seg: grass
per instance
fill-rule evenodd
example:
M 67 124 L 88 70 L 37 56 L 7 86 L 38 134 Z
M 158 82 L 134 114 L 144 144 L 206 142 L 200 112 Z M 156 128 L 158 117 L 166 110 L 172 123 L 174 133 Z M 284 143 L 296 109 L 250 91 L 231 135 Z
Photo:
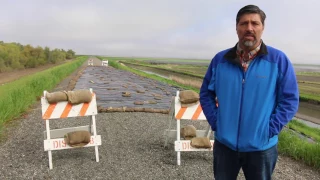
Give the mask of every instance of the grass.
M 181 84 L 185 85 L 199 89 L 201 88 L 202 82 L 201 82 L 197 80 L 186 80 L 177 76 L 170 76 L 170 80 L 171 79 L 176 82 Z
M 296 72 L 296 75 L 310 76 L 320 76 L 320 72 Z
M 317 94 L 310 94 L 302 92 L 301 91 L 299 95 L 300 97 L 300 101 L 311 102 L 313 102 L 317 104 L 320 104 L 320 96 Z
M 302 122 L 301 122 L 297 120 L 293 119 L 288 125 L 289 128 L 294 130 L 314 140 L 320 143 L 320 129 L 318 128 L 313 128 L 308 126 Z
M 157 69 L 164 70 L 170 72 L 177 73 L 190 76 L 199 78 L 203 78 L 204 76 L 205 75 L 196 74 L 197 70 L 190 71 L 192 72 L 185 70 L 187 69 L 180 69 L 182 70 L 176 69 L 172 69 L 174 68 L 168 69 L 170 68 L 160 67 L 164 65 L 158 66 L 160 65 L 151 65 L 147 63 L 136 63 L 136 61 L 132 61 L 128 62 L 121 61 L 121 63 L 135 65 L 148 67 Z M 189 64 L 188 66 L 190 66 Z
M 279 152 L 284 155 L 294 158 L 295 160 L 299 160 L 310 166 L 320 169 L 320 143 L 309 143 L 308 141 L 301 138 L 297 136 L 294 132 L 286 130 L 283 130 L 279 135 L 279 142 L 278 146 L 279 148 Z
M 78 57 L 76 60 L 48 69 L 32 75 L 28 76 L 4 85 L 0 87 L 0 110 L 0 134 L 3 127 L 5 123 L 13 119 L 21 116 L 31 105 L 35 103 L 42 94 L 44 90 L 50 90 L 56 86 L 59 82 L 69 75 L 74 71 L 80 67 L 87 58 L 88 57 Z
M 320 82 L 304 81 L 298 81 L 298 83 L 303 84 L 313 84 L 320 85 Z

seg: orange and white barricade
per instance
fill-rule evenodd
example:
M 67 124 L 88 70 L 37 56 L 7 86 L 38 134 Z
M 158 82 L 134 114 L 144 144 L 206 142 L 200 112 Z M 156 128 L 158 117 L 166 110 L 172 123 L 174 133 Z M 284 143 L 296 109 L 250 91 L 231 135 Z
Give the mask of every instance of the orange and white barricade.
M 95 147 L 96 162 L 99 162 L 99 157 L 98 146 L 101 145 L 101 136 L 97 134 L 96 125 L 96 121 L 95 117 L 98 113 L 97 109 L 96 96 L 93 92 L 91 88 L 90 89 L 92 95 L 92 99 L 90 103 L 83 103 L 75 105 L 68 103 L 68 101 L 64 101 L 52 104 L 49 104 L 46 98 L 45 99 L 47 91 L 44 91 L 44 95 L 41 99 L 42 113 L 42 119 L 44 119 L 46 124 L 46 130 L 44 133 L 44 150 L 48 151 L 49 165 L 50 170 L 53 168 L 52 161 L 52 151 L 57 150 L 61 150 L 75 148 L 68 145 L 64 140 L 64 135 L 70 132 L 84 130 L 91 132 L 91 140 L 88 144 L 82 147 Z M 91 116 L 90 125 L 75 127 L 66 128 L 60 129 L 56 129 L 50 130 L 49 124 L 49 120 L 54 119 L 60 119 L 70 117 L 77 117 L 79 116 Z
M 103 60 L 101 65 L 104 66 L 108 66 L 108 60 Z
M 93 59 L 89 59 L 88 62 L 88 66 L 93 66 Z
M 185 151 L 213 151 L 213 148 L 214 140 L 210 140 L 212 146 L 211 149 L 197 148 L 195 148 L 190 145 L 191 141 L 192 140 L 181 140 L 180 133 L 180 120 L 196 120 L 207 121 L 207 120 L 202 110 L 200 103 L 197 104 L 189 107 L 181 107 L 181 104 L 179 100 L 179 92 L 178 90 L 177 94 L 172 101 L 171 108 L 169 113 L 169 117 L 168 122 L 169 120 L 169 127 L 164 133 L 165 138 L 165 142 L 164 147 L 166 147 L 168 142 L 168 138 L 170 137 L 172 138 L 176 137 L 176 140 L 174 144 L 175 150 L 177 153 L 177 164 L 180 165 L 181 163 L 181 156 L 180 152 Z M 198 130 L 196 131 L 197 137 L 206 137 L 210 138 L 212 131 L 210 126 L 209 123 L 206 130 Z M 172 127 L 172 123 L 175 119 L 176 121 L 176 129 L 171 129 Z

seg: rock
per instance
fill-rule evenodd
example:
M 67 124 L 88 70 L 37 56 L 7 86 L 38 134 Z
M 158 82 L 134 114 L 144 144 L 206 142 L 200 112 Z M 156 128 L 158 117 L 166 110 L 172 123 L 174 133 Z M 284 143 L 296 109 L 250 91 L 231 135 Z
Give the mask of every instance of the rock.
M 157 104 L 157 102 L 153 100 L 149 100 L 148 103 L 151 104 Z
M 116 88 L 107 88 L 107 90 L 116 90 Z
M 145 91 L 143 90 L 138 90 L 135 92 L 140 93 L 145 93 Z
M 122 96 L 125 97 L 131 97 L 131 93 L 129 92 L 122 92 Z
M 145 103 L 142 101 L 135 101 L 134 104 L 137 105 L 143 105 Z

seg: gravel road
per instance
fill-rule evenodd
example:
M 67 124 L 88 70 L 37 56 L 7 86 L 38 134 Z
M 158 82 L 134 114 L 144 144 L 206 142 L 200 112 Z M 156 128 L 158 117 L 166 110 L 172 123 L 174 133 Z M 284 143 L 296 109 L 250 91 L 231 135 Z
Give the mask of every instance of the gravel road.
M 163 132 L 167 128 L 168 114 L 139 112 L 124 112 L 100 113 L 96 116 L 97 122 L 97 132 L 102 138 L 102 144 L 99 148 L 100 162 L 95 161 L 94 147 L 84 148 L 80 148 L 57 151 L 53 151 L 53 169 L 49 171 L 48 162 L 48 154 L 43 149 L 43 132 L 45 129 L 45 124 L 41 117 L 41 106 L 39 101 L 24 116 L 19 119 L 13 121 L 9 124 L 6 132 L 7 136 L 0 144 L 0 180 L 14 179 L 86 179 L 129 180 L 136 179 L 178 179 L 191 180 L 198 179 L 205 180 L 213 179 L 212 152 L 182 152 L 181 156 L 182 160 L 181 166 L 176 165 L 176 155 L 173 145 L 174 140 L 170 139 L 168 148 L 163 147 L 164 141 Z M 320 179 L 320 175 L 319 171 L 284 156 L 280 156 L 274 175 L 273 179 L 282 180 L 304 179 L 309 180 L 313 180 Z M 50 121 L 50 128 L 62 128 L 83 125 L 89 124 L 89 117 L 61 119 Z M 63 81 L 55 90 L 66 89 L 70 80 L 71 76 Z M 199 129 L 205 127 L 207 123 L 191 122 Z M 242 172 L 237 179 L 244 179 Z

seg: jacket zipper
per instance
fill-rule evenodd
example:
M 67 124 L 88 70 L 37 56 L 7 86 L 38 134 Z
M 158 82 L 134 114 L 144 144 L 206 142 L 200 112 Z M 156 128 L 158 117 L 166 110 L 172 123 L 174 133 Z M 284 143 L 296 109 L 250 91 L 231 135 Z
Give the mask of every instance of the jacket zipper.
M 240 114 L 238 126 L 237 142 L 237 146 L 236 148 L 238 152 L 239 150 L 239 146 L 238 148 L 239 142 L 240 126 L 242 118 L 242 110 L 243 98 L 243 94 L 245 82 L 245 78 L 246 72 L 242 69 L 243 74 L 242 81 L 242 87 L 241 94 L 240 109 Z

